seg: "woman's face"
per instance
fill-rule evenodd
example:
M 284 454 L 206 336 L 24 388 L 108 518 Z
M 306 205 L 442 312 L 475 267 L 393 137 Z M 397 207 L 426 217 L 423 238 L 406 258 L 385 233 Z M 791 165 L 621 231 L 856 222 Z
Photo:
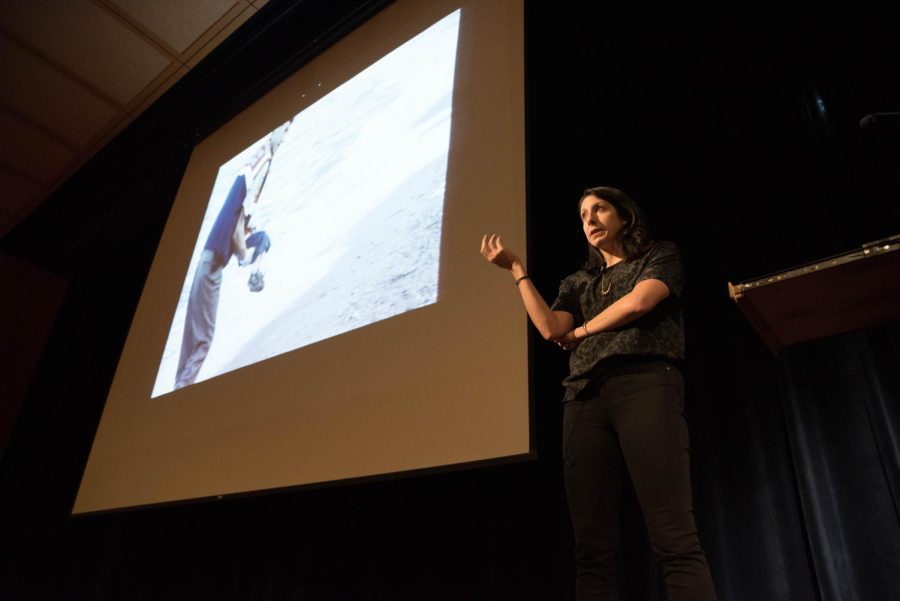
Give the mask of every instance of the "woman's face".
M 616 244 L 624 225 L 615 207 L 606 201 L 590 194 L 581 201 L 580 214 L 583 230 L 589 244 L 595 248 L 606 247 Z

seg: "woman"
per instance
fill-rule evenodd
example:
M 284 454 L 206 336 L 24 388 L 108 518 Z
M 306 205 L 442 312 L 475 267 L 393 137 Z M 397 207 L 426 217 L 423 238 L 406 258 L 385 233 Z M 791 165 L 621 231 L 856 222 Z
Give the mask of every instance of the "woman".
M 590 253 L 583 269 L 562 280 L 557 300 L 549 307 L 529 279 L 522 261 L 494 235 L 483 237 L 481 251 L 486 260 L 511 272 L 531 320 L 544 337 L 571 351 L 569 376 L 565 380 L 563 449 L 566 492 L 575 536 L 576 598 L 581 601 L 618 598 L 616 569 L 622 486 L 626 468 L 632 480 L 670 601 L 703 601 L 716 599 L 707 563 L 699 543 L 693 519 L 690 484 L 688 432 L 683 413 L 683 381 L 678 367 L 685 355 L 681 303 L 683 277 L 679 252 L 672 242 L 653 242 L 638 205 L 619 189 L 598 187 L 585 190 L 578 207 Z

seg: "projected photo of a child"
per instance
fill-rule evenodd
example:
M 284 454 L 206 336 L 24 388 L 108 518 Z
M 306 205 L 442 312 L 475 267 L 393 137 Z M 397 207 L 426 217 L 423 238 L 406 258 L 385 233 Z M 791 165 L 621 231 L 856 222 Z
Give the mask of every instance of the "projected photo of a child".
M 341 85 L 220 166 L 189 264 L 152 393 L 153 397 L 436 302 L 445 185 L 450 138 L 454 72 L 459 21 L 457 10 Z

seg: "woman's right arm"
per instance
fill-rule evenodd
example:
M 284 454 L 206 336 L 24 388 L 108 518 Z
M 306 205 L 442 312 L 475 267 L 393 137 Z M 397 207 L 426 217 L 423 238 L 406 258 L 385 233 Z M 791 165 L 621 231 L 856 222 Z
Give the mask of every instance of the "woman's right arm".
M 549 307 L 532 282 L 527 276 L 527 272 L 520 258 L 513 252 L 503 247 L 498 235 L 494 234 L 490 236 L 485 235 L 482 240 L 481 253 L 487 261 L 510 272 L 517 285 L 527 312 L 532 322 L 546 340 L 554 340 L 563 336 L 571 330 L 574 324 L 574 317 L 570 313 L 563 311 L 554 311 Z

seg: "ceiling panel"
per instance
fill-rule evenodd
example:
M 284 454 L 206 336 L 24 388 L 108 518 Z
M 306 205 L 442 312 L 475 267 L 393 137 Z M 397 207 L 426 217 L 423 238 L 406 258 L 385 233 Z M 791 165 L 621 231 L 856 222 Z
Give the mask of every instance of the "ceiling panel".
M 200 44 L 191 48 L 191 55 L 188 59 L 186 64 L 192 68 L 198 64 L 209 53 L 257 12 L 257 9 L 248 4 L 238 13 L 233 13 L 218 23 L 219 29 L 208 32 L 204 38 L 199 39 Z
M 172 59 L 156 46 L 107 10 L 89 0 L 4 0 L 0 5 L 0 25 L 31 47 L 38 48 L 49 60 L 70 70 L 99 91 L 124 106 L 129 104 L 141 91 L 171 65 Z
M 114 119 L 121 118 L 124 114 L 83 86 L 46 62 L 41 60 L 17 45 L 0 37 L 0 82 L 23 82 L 19 85 L 5 85 L 0 88 L 0 103 L 41 128 L 47 129 L 69 144 L 78 147 L 85 147 L 104 128 Z
M 12 220 L 29 208 L 30 201 L 34 194 L 41 188 L 0 166 L 0 188 L 4 191 L 0 198 L 0 220 Z
M 136 117 L 149 107 L 181 78 L 189 72 L 189 68 L 182 66 L 170 74 L 166 80 L 161 82 L 151 90 L 148 90 L 146 95 L 141 99 L 140 103 L 131 108 L 132 118 Z
M 78 156 L 75 152 L 37 129 L 30 124 L 4 111 L 0 111 L 0 139 L 12 142 L 0 144 L 0 165 L 9 167 L 12 171 L 24 175 L 37 184 L 48 184 Z
M 177 52 L 182 53 L 232 9 L 237 6 L 244 7 L 248 6 L 247 0 L 107 0 L 112 4 L 122 10 L 140 25 L 152 32 Z

